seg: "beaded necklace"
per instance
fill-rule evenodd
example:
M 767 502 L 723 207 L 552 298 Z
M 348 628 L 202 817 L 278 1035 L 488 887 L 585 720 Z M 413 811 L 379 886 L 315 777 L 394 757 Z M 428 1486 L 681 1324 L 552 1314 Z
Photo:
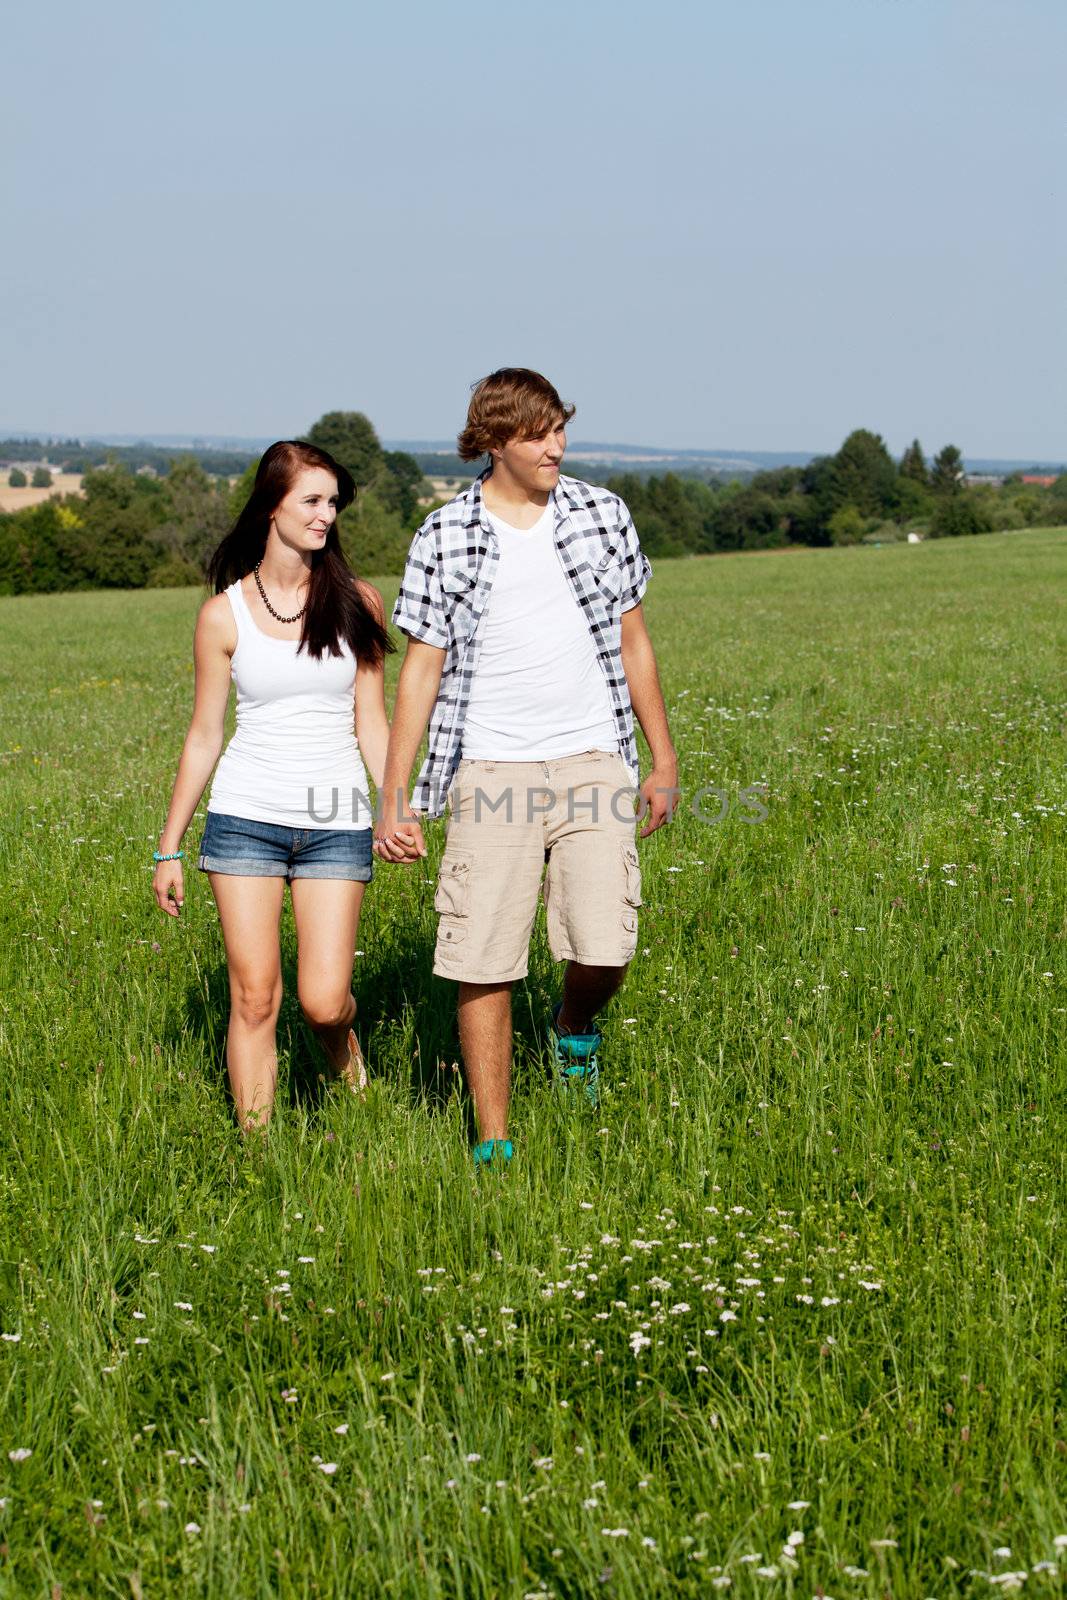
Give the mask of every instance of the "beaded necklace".
M 286 617 L 277 612 L 270 602 L 264 589 L 260 576 L 260 565 L 258 562 L 254 569 L 253 573 L 260 596 L 266 608 L 273 618 L 283 624 L 293 623 L 302 617 L 307 608 L 307 598 L 299 611 L 291 617 Z

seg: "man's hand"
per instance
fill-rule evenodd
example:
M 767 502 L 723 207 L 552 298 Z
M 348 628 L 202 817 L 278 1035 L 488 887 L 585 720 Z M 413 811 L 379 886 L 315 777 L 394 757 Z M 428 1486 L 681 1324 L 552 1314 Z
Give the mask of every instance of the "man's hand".
M 382 813 L 374 829 L 373 851 L 381 860 L 398 864 L 410 864 L 426 856 L 427 852 L 420 824 L 413 815 L 398 815 L 397 807 L 383 804 Z
M 640 816 L 646 816 L 645 826 L 640 830 L 639 838 L 646 838 L 667 822 L 672 820 L 681 797 L 681 792 L 677 785 L 677 764 L 654 767 L 640 787 Z

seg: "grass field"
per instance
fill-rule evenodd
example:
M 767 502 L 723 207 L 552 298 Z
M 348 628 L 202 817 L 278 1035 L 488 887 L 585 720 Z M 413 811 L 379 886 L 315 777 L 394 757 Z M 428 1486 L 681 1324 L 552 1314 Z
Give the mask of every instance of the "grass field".
M 282 1091 L 266 1149 L 241 1149 L 224 1097 L 225 966 L 209 891 L 194 870 L 182 924 L 166 922 L 150 898 L 150 863 L 190 705 L 192 591 L 2 600 L 2 951 L 0 1596 L 217 1596 L 933 1596 L 1063 1592 L 1067 1570 L 1064 1215 L 1067 533 L 1030 531 L 922 545 L 660 563 L 645 607 L 657 640 L 687 798 L 708 784 L 727 791 L 726 820 L 706 824 L 687 811 L 645 846 L 641 951 L 607 1022 L 601 1112 L 566 1114 L 547 1086 L 539 1025 L 558 982 L 540 931 L 517 1004 L 516 1160 L 504 1175 L 472 1172 L 449 985 L 431 978 L 433 871 L 376 868 L 361 931 L 355 983 L 374 1086 L 367 1106 L 319 1089 L 317 1055 L 288 995 L 281 1018 Z M 765 822 L 730 797 L 764 783 Z

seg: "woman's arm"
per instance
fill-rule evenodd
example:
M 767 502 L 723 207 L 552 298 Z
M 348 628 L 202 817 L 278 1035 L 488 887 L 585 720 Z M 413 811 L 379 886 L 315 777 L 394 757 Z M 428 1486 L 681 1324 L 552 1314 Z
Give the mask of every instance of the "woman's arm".
M 204 603 L 198 616 L 194 640 L 195 689 L 193 714 L 180 758 L 168 814 L 159 842 L 160 854 L 177 853 L 220 754 L 224 736 L 225 713 L 229 695 L 231 658 L 237 642 L 237 631 L 230 605 L 224 595 L 218 595 Z M 184 897 L 181 861 L 157 862 L 153 885 L 158 904 L 172 916 L 178 916 Z
M 378 789 L 382 786 L 389 732 L 384 693 L 384 660 L 376 669 L 360 662 L 356 676 L 355 701 L 355 729 L 366 767 Z M 385 627 L 384 607 L 381 594 L 371 585 L 358 579 L 358 586 L 364 603 L 381 625 Z

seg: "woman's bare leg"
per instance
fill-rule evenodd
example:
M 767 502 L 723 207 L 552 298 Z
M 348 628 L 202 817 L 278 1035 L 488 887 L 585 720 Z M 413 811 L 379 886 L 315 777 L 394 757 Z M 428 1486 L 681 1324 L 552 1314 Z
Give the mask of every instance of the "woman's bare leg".
M 298 997 L 306 1020 L 316 1034 L 334 1071 L 344 1076 L 352 1088 L 360 1088 L 358 1068 L 363 1063 L 352 1061 L 349 1038 L 357 1009 L 352 991 L 352 975 L 359 918 L 366 883 L 333 879 L 299 878 L 292 880 L 291 891 L 298 943 Z
M 239 1126 L 244 1133 L 266 1125 L 272 1112 L 277 1079 L 276 1026 L 282 995 L 279 928 L 285 881 L 279 877 L 255 877 L 208 873 L 218 910 L 227 954 L 231 1000 L 227 1039 L 227 1068 Z

